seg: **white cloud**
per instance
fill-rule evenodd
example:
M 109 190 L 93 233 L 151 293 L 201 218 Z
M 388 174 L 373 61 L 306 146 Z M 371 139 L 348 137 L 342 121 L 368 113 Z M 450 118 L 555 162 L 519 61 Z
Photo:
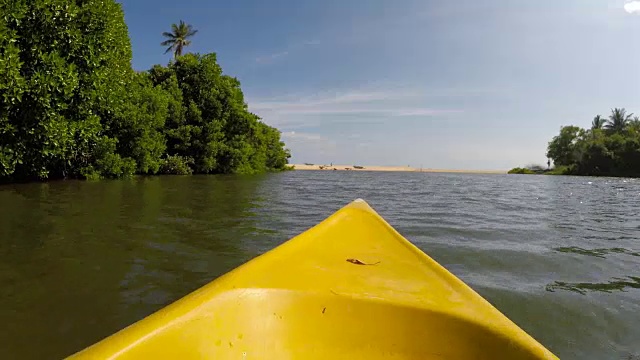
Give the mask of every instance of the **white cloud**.
M 303 133 L 292 131 L 288 131 L 290 132 L 284 132 L 281 134 L 282 138 L 287 139 L 291 139 L 295 141 L 317 141 L 320 142 L 329 140 L 320 135 L 311 133 Z
M 461 110 L 443 110 L 424 108 L 408 108 L 406 109 L 397 109 L 394 113 L 395 116 L 430 116 L 448 114 L 457 113 L 461 113 Z
M 292 114 L 299 115 L 352 115 L 356 114 L 365 115 L 379 115 L 393 117 L 416 116 L 430 116 L 462 112 L 459 110 L 435 109 L 427 108 L 409 108 L 373 107 L 369 108 L 365 107 L 322 107 L 310 106 L 287 105 L 283 106 L 268 108 L 263 108 L 261 112 L 272 111 L 282 115 L 288 115 Z
M 311 46 L 318 45 L 321 43 L 317 40 L 308 40 L 300 43 L 294 44 L 287 47 L 286 50 L 280 51 L 275 52 L 270 54 L 260 56 L 255 59 L 256 64 L 270 64 L 289 55 L 291 51 L 292 52 L 306 46 Z
M 296 159 L 304 159 L 304 161 L 322 161 L 319 159 L 335 157 L 337 153 L 337 145 L 336 141 L 318 134 L 292 131 L 282 132 L 281 137 L 285 143 L 287 148 L 289 148 L 296 157 Z
M 624 6 L 625 11 L 631 14 L 636 13 L 640 14 L 640 1 L 630 1 L 632 2 L 627 2 Z
M 261 64 L 267 64 L 271 63 L 280 58 L 282 58 L 288 55 L 290 51 L 281 51 L 283 52 L 279 52 L 263 56 L 256 58 L 256 63 Z
M 397 90 L 379 91 L 367 91 L 356 90 L 344 92 L 329 92 L 308 96 L 290 96 L 272 99 L 264 99 L 256 101 L 249 101 L 249 109 L 260 116 L 268 123 L 280 126 L 294 126 L 298 124 L 316 124 L 320 121 L 324 123 L 335 122 L 335 117 L 344 116 L 349 116 L 351 121 L 372 121 L 371 117 L 384 118 L 448 115 L 462 112 L 462 109 L 454 109 L 428 106 L 424 105 L 426 95 L 418 91 Z

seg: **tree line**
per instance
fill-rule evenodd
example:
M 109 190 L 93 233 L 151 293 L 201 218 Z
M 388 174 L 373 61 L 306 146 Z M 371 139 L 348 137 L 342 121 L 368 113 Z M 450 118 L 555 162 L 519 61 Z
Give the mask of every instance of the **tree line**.
M 560 133 L 549 142 L 546 156 L 555 164 L 555 169 L 549 171 L 553 174 L 581 175 L 594 176 L 615 176 L 640 177 L 640 117 L 627 112 L 625 108 L 613 108 L 607 119 L 600 115 L 594 116 L 590 129 L 585 129 L 574 125 L 564 126 L 560 129 Z M 546 171 L 533 171 L 529 169 L 516 168 L 510 172 L 515 173 L 537 173 Z
M 182 54 L 196 31 L 182 21 L 164 35 L 167 39 L 162 44 L 175 54 L 168 66 L 157 65 L 146 71 L 135 71 L 131 66 L 131 45 L 121 6 L 115 0 L 32 0 L 0 2 L 0 143 L 0 181 L 66 178 L 117 178 L 134 174 L 253 173 L 286 169 L 290 155 L 280 138 L 280 132 L 262 122 L 258 116 L 249 112 L 238 80 L 223 73 L 215 54 Z

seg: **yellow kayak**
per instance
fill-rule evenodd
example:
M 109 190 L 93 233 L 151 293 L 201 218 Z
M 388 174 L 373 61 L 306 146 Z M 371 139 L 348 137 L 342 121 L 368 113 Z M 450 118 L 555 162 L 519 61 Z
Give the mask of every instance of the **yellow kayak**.
M 74 359 L 392 359 L 558 359 L 554 355 L 460 280 L 400 235 L 363 200 L 355 200 L 313 228 L 222 276 L 172 304 L 70 357 Z

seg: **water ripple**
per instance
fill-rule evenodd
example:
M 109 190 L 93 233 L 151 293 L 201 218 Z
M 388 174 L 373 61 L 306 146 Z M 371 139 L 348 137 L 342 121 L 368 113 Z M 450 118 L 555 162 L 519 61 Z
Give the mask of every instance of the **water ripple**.
M 426 253 L 454 273 L 561 358 L 594 359 L 625 358 L 640 351 L 640 179 L 414 173 L 334 172 L 294 172 L 250 177 L 228 176 L 150 177 L 119 181 L 28 184 L 0 187 L 0 226 L 0 317 L 11 331 L 5 335 L 5 342 L 12 344 L 8 358 L 63 357 L 117 330 L 175 300 L 233 268 L 317 224 L 339 208 L 357 198 L 365 199 L 393 226 Z M 32 347 L 32 338 L 42 339 L 41 346 Z M 94 314 L 104 314 L 99 325 Z

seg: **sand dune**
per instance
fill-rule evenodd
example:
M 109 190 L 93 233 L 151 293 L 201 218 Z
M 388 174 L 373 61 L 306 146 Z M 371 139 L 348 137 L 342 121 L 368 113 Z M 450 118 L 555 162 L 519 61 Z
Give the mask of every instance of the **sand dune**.
M 396 166 L 362 166 L 362 169 L 354 168 L 354 165 L 340 165 L 334 164 L 332 165 L 316 164 L 311 165 L 307 164 L 291 164 L 295 170 L 307 170 L 330 171 L 336 170 L 337 171 L 375 171 L 398 172 L 421 172 L 444 173 L 470 173 L 493 174 L 505 174 L 507 171 L 495 170 L 464 170 L 442 169 L 419 168 Z

